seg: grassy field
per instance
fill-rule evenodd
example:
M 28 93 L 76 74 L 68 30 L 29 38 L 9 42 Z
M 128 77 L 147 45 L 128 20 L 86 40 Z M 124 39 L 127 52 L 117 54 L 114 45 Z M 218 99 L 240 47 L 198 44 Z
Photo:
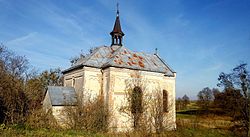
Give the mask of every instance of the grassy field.
M 178 111 L 176 119 L 177 121 L 177 131 L 167 131 L 161 134 L 154 134 L 136 133 L 132 132 L 126 133 L 92 133 L 76 130 L 70 130 L 48 129 L 44 128 L 36 129 L 29 128 L 25 126 L 19 126 L 17 125 L 9 127 L 3 126 L 5 125 L 0 126 L 0 136 L 9 137 L 15 136 L 22 137 L 30 136 L 34 136 L 58 137 L 69 137 L 73 136 L 86 137 L 139 137 L 149 136 L 156 137 L 158 136 L 163 137 L 231 137 L 240 136 L 229 130 L 233 125 L 231 118 L 223 115 L 219 115 L 213 112 L 216 111 L 209 111 L 209 113 L 204 113 L 198 109 L 196 105 L 191 103 L 186 110 Z
M 9 137 L 15 136 L 22 137 L 31 137 L 35 136 L 37 137 L 41 136 L 54 137 L 70 137 L 74 136 L 85 137 L 108 137 L 112 136 L 117 137 L 136 137 L 134 136 L 142 137 L 146 135 L 142 133 L 119 133 L 121 134 L 115 133 L 89 133 L 81 131 L 71 130 L 62 130 L 42 129 L 21 129 L 9 128 L 9 129 L 1 131 L 0 136 Z M 234 135 L 230 132 L 226 130 L 217 129 L 197 128 L 179 128 L 179 129 L 175 131 L 171 131 L 160 134 L 155 134 L 147 135 L 148 136 L 157 137 L 155 136 L 160 136 L 165 137 L 163 136 L 170 137 L 233 137 Z
M 30 137 L 35 136 L 59 137 L 69 137 L 73 136 L 90 137 L 108 137 L 112 136 L 117 137 L 132 137 L 139 136 L 137 137 L 150 136 L 175 137 L 231 137 L 235 136 L 234 134 L 227 129 L 223 128 L 216 128 L 209 126 L 203 126 L 207 124 L 206 120 L 202 121 L 199 121 L 199 124 L 193 123 L 189 121 L 187 122 L 182 123 L 181 120 L 185 120 L 189 118 L 185 116 L 184 117 L 184 118 L 177 116 L 177 125 L 178 127 L 176 131 L 171 131 L 165 132 L 161 134 L 153 134 L 147 135 L 143 133 L 119 133 L 121 134 L 115 133 L 90 133 L 82 131 L 72 130 L 67 130 L 45 129 L 46 128 L 38 129 L 34 129 L 22 127 L 6 127 L 5 129 L 1 129 L 0 132 L 0 136 L 8 137 L 13 136 L 23 137 L 30 136 Z M 191 121 L 193 120 L 193 116 L 191 116 Z

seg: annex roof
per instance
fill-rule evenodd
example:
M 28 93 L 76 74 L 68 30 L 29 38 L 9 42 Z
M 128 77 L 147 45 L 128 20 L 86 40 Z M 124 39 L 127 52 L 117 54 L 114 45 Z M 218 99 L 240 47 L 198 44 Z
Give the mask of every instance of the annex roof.
M 75 64 L 68 69 L 64 70 L 63 73 L 66 73 L 76 68 L 87 66 L 99 68 L 115 67 L 132 69 L 139 70 L 140 70 L 163 73 L 168 76 L 174 76 L 174 72 L 164 60 L 160 58 L 160 56 L 156 54 L 149 54 L 141 52 L 135 52 L 130 50 L 123 46 L 118 47 L 120 48 L 115 49 L 111 46 L 100 46 L 102 47 L 97 47 L 93 52 L 84 58 L 80 58 Z
M 48 86 L 47 94 L 49 95 L 51 102 L 52 106 L 55 106 L 76 105 L 77 101 L 77 98 L 75 90 L 73 87 L 54 86 Z

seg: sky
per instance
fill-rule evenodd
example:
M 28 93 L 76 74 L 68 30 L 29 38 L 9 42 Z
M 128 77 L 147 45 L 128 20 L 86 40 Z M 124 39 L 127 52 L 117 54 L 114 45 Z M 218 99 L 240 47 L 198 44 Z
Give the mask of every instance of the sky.
M 26 56 L 33 67 L 40 71 L 52 68 L 58 68 L 65 69 L 70 67 L 69 59 L 82 53 L 87 53 L 90 48 L 105 45 L 109 46 L 111 43 L 111 38 L 109 34 L 112 30 L 114 24 L 116 13 L 116 3 L 119 2 L 121 26 L 125 34 L 124 41 L 124 46 L 134 51 L 138 51 L 148 53 L 154 53 L 157 47 L 158 53 L 177 73 L 176 84 L 176 97 L 182 97 L 185 93 L 191 98 L 195 99 L 199 91 L 206 87 L 212 88 L 217 87 L 218 80 L 218 75 L 222 72 L 228 73 L 237 65 L 243 62 L 250 64 L 250 0 L 144 0 L 39 0 L 0 0 L 0 42 L 11 50 L 20 55 Z

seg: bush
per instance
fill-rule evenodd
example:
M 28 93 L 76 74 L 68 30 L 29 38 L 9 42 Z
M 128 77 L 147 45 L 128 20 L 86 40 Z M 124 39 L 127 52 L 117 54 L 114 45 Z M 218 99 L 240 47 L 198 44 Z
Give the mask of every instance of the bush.
M 66 126 L 71 129 L 78 129 L 87 131 L 98 132 L 106 132 L 108 131 L 109 123 L 109 119 L 111 115 L 111 113 L 106 106 L 102 98 L 98 96 L 95 98 L 90 98 L 92 97 L 86 95 L 85 99 L 81 100 L 78 100 L 77 104 L 76 106 L 72 106 L 66 107 L 65 108 L 63 112 L 66 115 L 67 119 Z
M 45 111 L 42 109 L 38 109 L 40 110 L 36 110 L 30 113 L 29 117 L 27 119 L 26 124 L 28 127 L 36 129 L 37 128 L 50 128 L 57 129 L 60 127 L 57 124 L 56 120 L 55 120 L 53 115 L 52 115 L 51 111 L 48 111 L 46 114 Z

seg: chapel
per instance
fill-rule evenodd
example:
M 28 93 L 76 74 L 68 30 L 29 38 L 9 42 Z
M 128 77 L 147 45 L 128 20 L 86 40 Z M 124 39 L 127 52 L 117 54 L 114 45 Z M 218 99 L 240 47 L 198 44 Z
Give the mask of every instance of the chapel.
M 59 122 L 63 122 L 60 115 L 60 110 L 67 106 L 64 100 L 71 102 L 72 104 L 87 94 L 93 97 L 100 97 L 103 99 L 104 103 L 112 113 L 112 118 L 109 127 L 111 131 L 126 131 L 132 128 L 134 123 L 131 120 L 130 116 L 121 112 L 121 108 L 129 104 L 128 100 L 126 98 L 129 92 L 133 92 L 133 88 L 141 94 L 145 95 L 144 99 L 153 100 L 159 93 L 162 100 L 161 108 L 164 114 L 163 126 L 171 130 L 176 128 L 175 97 L 176 72 L 162 59 L 158 53 L 152 53 L 152 54 L 141 52 L 137 52 L 127 48 L 123 42 L 124 32 L 123 32 L 120 20 L 119 10 L 118 8 L 113 29 L 110 33 L 111 37 L 111 44 L 109 45 L 96 47 L 91 53 L 84 57 L 80 57 L 72 66 L 62 72 L 64 79 L 64 87 L 49 86 L 43 104 L 44 108 L 47 110 L 51 109 L 52 113 Z M 127 90 L 132 88 L 132 91 Z M 136 112 L 131 111 L 131 113 L 135 113 Z M 167 54 L 168 51 L 164 52 Z

